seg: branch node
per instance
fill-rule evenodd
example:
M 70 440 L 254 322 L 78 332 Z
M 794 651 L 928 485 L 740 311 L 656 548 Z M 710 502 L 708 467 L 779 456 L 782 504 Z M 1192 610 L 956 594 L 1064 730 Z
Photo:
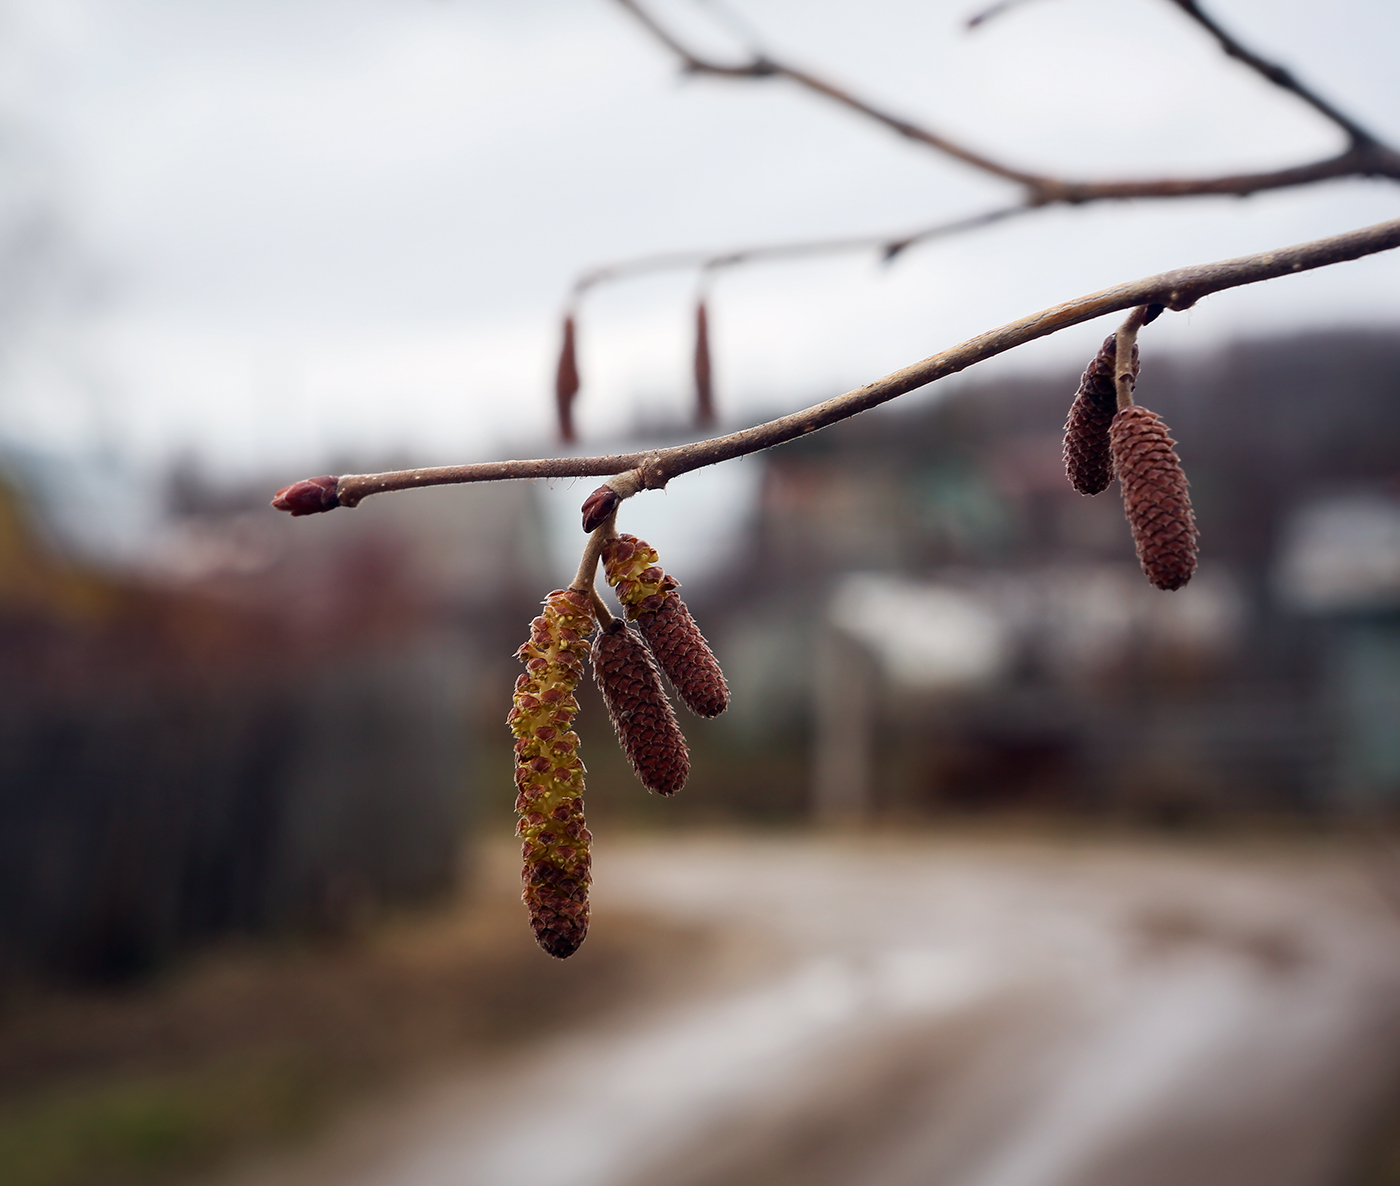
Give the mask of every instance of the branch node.
M 671 477 L 665 470 L 663 459 L 659 451 L 652 451 L 634 472 L 638 483 L 638 489 L 664 490 Z
M 1192 287 L 1182 287 L 1170 290 L 1164 303 L 1165 307 L 1175 312 L 1183 312 L 1192 308 L 1207 293 L 1199 291 Z

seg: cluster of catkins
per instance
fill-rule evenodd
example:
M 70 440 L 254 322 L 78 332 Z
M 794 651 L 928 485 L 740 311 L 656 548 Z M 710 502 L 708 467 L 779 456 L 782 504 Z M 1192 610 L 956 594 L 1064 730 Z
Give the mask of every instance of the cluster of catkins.
M 1197 532 L 1186 479 L 1167 427 L 1156 414 L 1134 403 L 1119 408 L 1115 381 L 1116 335 L 1109 335 L 1084 373 L 1065 427 L 1064 454 L 1067 476 L 1075 490 L 1088 496 L 1103 492 L 1116 475 L 1119 480 L 1138 558 L 1148 581 L 1161 590 L 1177 590 L 1188 582 L 1196 569 Z M 1135 381 L 1141 363 L 1134 343 L 1130 374 Z
M 591 838 L 583 814 L 584 767 L 578 755 L 579 738 L 570 727 L 579 706 L 574 694 L 587 654 L 620 743 L 641 783 L 650 791 L 669 796 L 682 789 L 689 772 L 689 753 L 675 714 L 660 681 L 664 671 L 683 703 L 700 717 L 715 717 L 728 706 L 728 687 L 713 654 L 677 591 L 677 582 L 659 567 L 657 551 L 632 535 L 620 535 L 605 541 L 601 557 L 606 575 L 626 614 L 600 627 L 588 594 L 572 589 L 551 593 L 531 625 L 531 638 L 516 652 L 527 668 L 517 681 L 508 722 L 515 737 L 518 833 L 522 840 L 524 900 L 537 941 L 547 953 L 563 959 L 577 950 L 588 930 Z

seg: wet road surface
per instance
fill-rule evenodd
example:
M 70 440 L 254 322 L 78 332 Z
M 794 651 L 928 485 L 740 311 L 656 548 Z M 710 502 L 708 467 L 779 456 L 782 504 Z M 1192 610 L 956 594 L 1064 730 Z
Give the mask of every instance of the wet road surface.
M 1377 891 L 1368 857 L 1303 848 L 1256 851 L 1100 843 L 1091 845 L 934 840 L 669 838 L 604 845 L 597 854 L 594 927 L 606 927 L 611 910 L 643 908 L 675 921 L 703 924 L 724 936 L 725 970 L 699 969 L 691 991 L 363 1111 L 313 1150 L 235 1174 L 239 1186 L 779 1186 L 1265 1186 L 1337 1183 L 1362 1129 L 1400 1071 L 1400 925 Z

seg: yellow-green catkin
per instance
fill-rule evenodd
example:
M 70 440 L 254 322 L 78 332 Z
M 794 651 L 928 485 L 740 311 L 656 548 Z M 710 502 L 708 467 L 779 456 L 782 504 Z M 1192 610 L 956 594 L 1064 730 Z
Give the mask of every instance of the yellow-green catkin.
M 550 593 L 541 615 L 532 621 L 530 640 L 516 652 L 527 668 L 517 681 L 508 722 L 515 737 L 516 808 L 520 818 L 516 832 L 522 839 L 524 900 L 537 941 L 546 952 L 561 959 L 571 955 L 583 942 L 589 922 L 588 891 L 591 879 L 590 834 L 584 822 L 584 767 L 578 756 L 579 739 L 570 726 L 579 706 L 574 694 L 589 648 L 586 639 L 595 624 L 592 606 L 585 595 L 570 589 Z
M 659 608 L 666 596 L 677 584 L 658 566 L 659 554 L 647 542 L 629 534 L 622 534 L 603 544 L 602 556 L 606 580 L 614 589 L 628 619 L 635 620 L 639 613 Z

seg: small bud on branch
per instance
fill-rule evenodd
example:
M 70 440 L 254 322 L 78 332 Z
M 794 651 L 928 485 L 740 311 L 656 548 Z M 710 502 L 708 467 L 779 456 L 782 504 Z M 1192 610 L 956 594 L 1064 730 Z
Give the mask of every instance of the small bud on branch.
M 288 512 L 294 517 L 324 512 L 335 509 L 340 505 L 337 495 L 337 476 L 326 475 L 300 481 L 278 490 L 270 504 L 276 509 Z
M 582 505 L 582 526 L 584 531 L 590 533 L 602 525 L 621 503 L 623 497 L 612 486 L 605 484 L 591 493 Z

